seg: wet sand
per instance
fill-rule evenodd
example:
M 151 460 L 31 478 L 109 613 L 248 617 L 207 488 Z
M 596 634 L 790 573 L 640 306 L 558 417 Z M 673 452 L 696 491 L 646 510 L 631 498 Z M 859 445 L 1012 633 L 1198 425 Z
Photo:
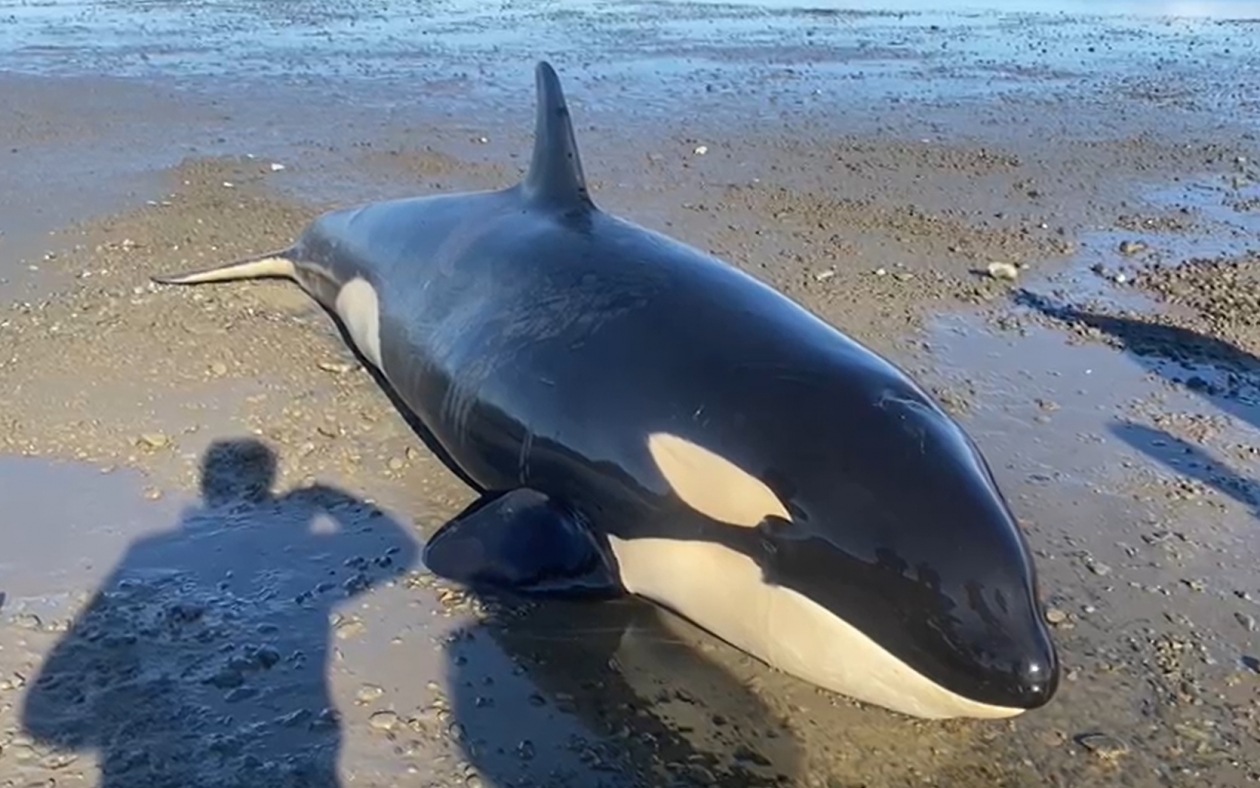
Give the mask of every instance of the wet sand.
M 702 4 L 504 4 L 487 11 L 434 2 L 427 15 L 382 4 L 0 5 L 0 457 L 0 784 L 19 786 L 729 785 L 734 786 L 1230 786 L 1260 783 L 1260 661 L 1256 451 L 1260 414 L 1260 335 L 1253 270 L 1260 245 L 1260 76 L 1244 59 L 1260 35 L 1254 22 L 1114 16 L 848 12 Z M 423 538 L 471 500 L 471 492 L 427 450 L 322 312 L 294 287 L 266 281 L 185 289 L 152 287 L 148 275 L 282 247 L 317 212 L 346 202 L 512 183 L 527 162 L 533 115 L 532 62 L 555 62 L 570 94 L 588 177 L 600 205 L 717 253 L 773 284 L 914 372 L 937 392 L 983 446 L 1035 549 L 1066 676 L 1053 704 L 1009 722 L 918 722 L 805 687 L 646 604 L 577 605 L 471 598 L 425 574 L 416 557 Z M 992 262 L 1015 265 L 1015 282 L 988 275 Z

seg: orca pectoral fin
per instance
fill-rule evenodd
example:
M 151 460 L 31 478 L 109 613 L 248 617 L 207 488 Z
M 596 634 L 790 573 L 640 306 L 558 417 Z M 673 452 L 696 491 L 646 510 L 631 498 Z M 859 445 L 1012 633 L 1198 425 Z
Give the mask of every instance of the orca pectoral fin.
M 527 594 L 562 596 L 614 596 L 625 592 L 604 549 L 578 515 L 533 489 L 523 488 L 480 500 L 443 526 L 427 541 L 422 560 L 433 574 L 470 586 L 481 586 Z

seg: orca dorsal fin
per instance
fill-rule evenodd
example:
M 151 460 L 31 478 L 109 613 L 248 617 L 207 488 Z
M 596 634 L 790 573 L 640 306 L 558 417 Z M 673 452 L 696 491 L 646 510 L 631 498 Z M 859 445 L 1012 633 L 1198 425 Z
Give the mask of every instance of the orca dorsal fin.
M 532 161 L 522 184 L 528 199 L 564 211 L 582 210 L 594 207 L 586 184 L 568 108 L 558 76 L 548 62 L 540 61 L 536 67 L 537 107 L 535 137 Z

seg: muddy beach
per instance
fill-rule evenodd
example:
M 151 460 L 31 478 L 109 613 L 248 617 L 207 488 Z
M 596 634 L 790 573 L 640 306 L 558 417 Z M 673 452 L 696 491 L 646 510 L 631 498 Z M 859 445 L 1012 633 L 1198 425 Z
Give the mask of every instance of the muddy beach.
M 1196 17 L 1126 16 L 1119 3 L 1024 12 L 802 9 L 793 4 L 395 3 L 0 3 L 0 675 L 0 786 L 811 786 L 1242 786 L 1260 783 L 1260 338 L 1255 267 L 1260 260 L 1260 74 L 1246 57 L 1260 41 L 1259 10 L 1224 2 Z M 148 276 L 281 247 L 317 212 L 356 201 L 509 184 L 525 168 L 533 125 L 533 61 L 547 57 L 564 77 L 594 198 L 605 207 L 716 253 L 777 286 L 924 380 L 982 445 L 1035 550 L 1065 677 L 1052 704 L 1011 721 L 927 723 L 858 704 L 778 674 L 669 615 L 633 601 L 597 606 L 473 598 L 425 573 L 416 556 L 425 538 L 473 496 L 427 449 L 318 308 L 293 286 L 269 282 L 161 289 Z

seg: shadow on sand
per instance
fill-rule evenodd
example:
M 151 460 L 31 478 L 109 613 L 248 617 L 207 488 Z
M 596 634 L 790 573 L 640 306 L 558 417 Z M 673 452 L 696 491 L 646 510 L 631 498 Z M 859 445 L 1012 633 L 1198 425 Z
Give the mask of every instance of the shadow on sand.
M 736 676 L 705 653 L 715 642 L 690 624 L 635 597 L 609 601 L 550 600 L 544 603 L 486 599 L 492 612 L 486 621 L 459 631 L 448 646 L 453 712 L 464 728 L 463 755 L 495 786 L 729 786 L 733 788 L 763 788 L 791 784 L 801 767 L 802 754 L 792 731 Z
M 1108 425 L 1111 433 L 1126 444 L 1186 478 L 1194 480 L 1211 487 L 1249 508 L 1253 516 L 1260 518 L 1260 482 L 1237 473 L 1202 448 L 1162 430 L 1123 420 Z
M 201 502 L 185 512 L 176 528 L 135 542 L 52 650 L 29 687 L 20 716 L 25 732 L 38 743 L 61 752 L 97 753 L 101 788 L 340 788 L 338 765 L 344 731 L 329 690 L 330 619 L 338 606 L 418 562 L 418 546 L 406 528 L 368 504 L 332 487 L 315 486 L 277 495 L 272 492 L 277 458 L 257 440 L 235 440 L 213 443 L 202 460 Z M 455 631 L 446 646 L 446 674 L 455 739 L 464 757 L 487 786 L 563 786 L 718 785 L 753 788 L 783 785 L 797 771 L 801 756 L 793 733 L 730 671 L 710 658 L 699 631 L 633 597 L 606 602 L 485 598 L 489 616 Z
M 1145 319 L 1091 312 L 1019 288 L 1014 295 L 1015 302 L 1055 320 L 1097 332 L 1148 371 L 1201 397 L 1216 409 L 1260 430 L 1260 358 L 1226 341 L 1185 328 Z M 1237 473 L 1202 448 L 1160 429 L 1123 420 L 1113 423 L 1109 429 L 1118 439 L 1178 474 L 1200 482 L 1249 507 L 1260 518 L 1260 482 Z
M 790 783 L 804 759 L 793 733 L 756 695 L 725 668 L 702 653 L 701 641 L 713 648 L 713 639 L 679 618 L 635 597 L 607 600 L 519 599 L 509 595 L 482 595 L 490 617 L 456 631 L 447 641 L 447 682 L 462 755 L 495 788 L 574 785 L 581 788 L 638 787 L 642 785 L 727 785 L 732 788 L 765 788 Z M 384 376 L 358 350 L 337 315 L 325 311 L 349 354 L 370 374 L 402 420 L 448 470 L 477 493 L 485 491 L 465 474 Z
M 447 681 L 463 756 L 492 787 L 508 788 L 532 786 L 598 788 L 653 785 L 700 786 L 722 785 L 731 788 L 766 788 L 788 784 L 803 767 L 803 753 L 789 726 L 727 669 L 701 652 L 716 641 L 677 617 L 633 596 L 610 600 L 529 600 L 505 596 L 480 595 L 490 617 L 452 633 L 447 646 Z M 337 315 L 324 310 L 349 353 L 369 374 L 410 429 L 447 469 L 477 493 L 485 492 L 459 466 L 404 401 L 385 376 L 360 354 Z
M 56 749 L 99 752 L 102 788 L 229 786 L 336 786 L 341 727 L 326 684 L 331 614 L 335 606 L 406 570 L 416 561 L 417 547 L 408 530 L 372 506 L 332 487 L 315 486 L 273 496 L 276 458 L 268 448 L 252 439 L 213 443 L 202 461 L 202 505 L 187 510 L 177 528 L 136 542 L 44 662 L 22 708 L 22 722 L 29 736 Z

